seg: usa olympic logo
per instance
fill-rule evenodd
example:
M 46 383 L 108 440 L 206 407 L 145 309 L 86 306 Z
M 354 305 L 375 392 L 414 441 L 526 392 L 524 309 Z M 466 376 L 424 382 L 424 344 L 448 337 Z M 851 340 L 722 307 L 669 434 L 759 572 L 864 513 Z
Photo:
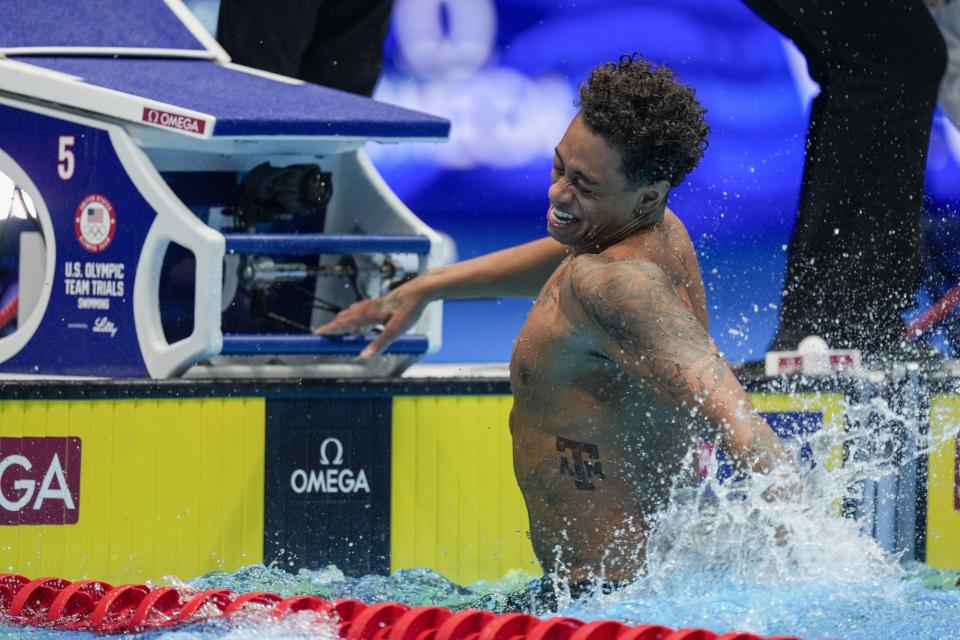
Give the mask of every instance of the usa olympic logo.
M 105 197 L 99 194 L 91 194 L 82 200 L 75 211 L 75 232 L 79 243 L 88 251 L 98 253 L 106 249 L 111 243 L 116 233 L 116 215 L 112 203 Z

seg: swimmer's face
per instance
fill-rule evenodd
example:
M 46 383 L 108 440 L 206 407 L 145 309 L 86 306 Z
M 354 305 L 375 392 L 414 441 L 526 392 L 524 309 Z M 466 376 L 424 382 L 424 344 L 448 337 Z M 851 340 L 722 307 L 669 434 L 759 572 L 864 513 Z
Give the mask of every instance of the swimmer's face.
M 578 113 L 571 123 L 555 151 L 549 191 L 550 207 L 547 214 L 548 232 L 554 239 L 581 252 L 596 252 L 628 236 L 640 227 L 641 218 L 653 208 L 663 205 L 667 189 L 660 183 L 638 187 L 631 185 L 622 171 L 621 155 L 605 139 L 589 130 Z

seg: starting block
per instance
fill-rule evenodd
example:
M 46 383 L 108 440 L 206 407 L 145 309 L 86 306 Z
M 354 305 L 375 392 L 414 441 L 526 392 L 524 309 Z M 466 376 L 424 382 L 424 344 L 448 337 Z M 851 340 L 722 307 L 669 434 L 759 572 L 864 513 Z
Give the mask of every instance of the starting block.
M 366 142 L 443 141 L 450 131 L 446 120 L 234 64 L 179 0 L 130 0 L 120 9 L 116 1 L 10 0 L 0 30 L 0 171 L 16 184 L 13 190 L 33 221 L 3 239 L 17 254 L 15 330 L 0 337 L 0 376 L 149 377 L 259 375 L 391 375 L 440 345 L 440 307 L 432 304 L 412 334 L 399 339 L 383 357 L 362 365 L 344 357 L 360 353 L 370 337 L 323 338 L 308 331 L 357 299 L 376 296 L 437 262 L 449 251 L 444 239 L 408 210 L 378 175 L 361 149 Z
M 797 375 L 815 376 L 834 375 L 840 373 L 853 373 L 861 370 L 862 360 L 860 351 L 853 349 L 830 349 L 825 341 L 817 336 L 809 336 L 801 341 L 796 351 L 782 351 L 768 352 L 765 357 L 765 375 L 771 377 Z

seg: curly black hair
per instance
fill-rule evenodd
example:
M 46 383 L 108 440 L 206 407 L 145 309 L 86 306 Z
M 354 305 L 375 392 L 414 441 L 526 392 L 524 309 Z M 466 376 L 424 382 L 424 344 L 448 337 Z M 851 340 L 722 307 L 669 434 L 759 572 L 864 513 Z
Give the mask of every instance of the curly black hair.
M 622 56 L 619 61 L 601 65 L 593 69 L 587 80 L 580 84 L 578 102 L 583 120 L 591 131 L 601 136 L 621 154 L 623 172 L 632 185 L 640 185 L 663 179 L 675 187 L 695 168 L 707 145 L 708 126 L 704 120 L 705 108 L 697 101 L 694 91 L 677 80 L 673 71 L 645 60 L 638 54 Z

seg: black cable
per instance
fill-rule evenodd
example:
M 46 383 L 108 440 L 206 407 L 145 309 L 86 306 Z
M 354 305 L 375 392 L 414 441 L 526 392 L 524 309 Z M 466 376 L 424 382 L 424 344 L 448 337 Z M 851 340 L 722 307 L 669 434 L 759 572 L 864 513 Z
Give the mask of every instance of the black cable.
M 299 332 L 306 333 L 311 333 L 310 328 L 269 310 L 267 306 L 267 291 L 264 289 L 259 289 L 251 293 L 251 313 L 254 318 L 267 320 L 289 329 L 293 329 Z
M 352 268 L 350 273 L 347 277 L 356 295 L 358 300 L 364 300 L 369 298 L 360 290 L 358 282 L 359 276 L 359 268 L 355 259 L 351 256 L 344 256 L 341 260 L 341 264 Z
M 293 289 L 313 301 L 313 308 L 320 309 L 336 314 L 343 310 L 343 308 L 319 297 L 314 294 L 301 285 L 294 285 Z

